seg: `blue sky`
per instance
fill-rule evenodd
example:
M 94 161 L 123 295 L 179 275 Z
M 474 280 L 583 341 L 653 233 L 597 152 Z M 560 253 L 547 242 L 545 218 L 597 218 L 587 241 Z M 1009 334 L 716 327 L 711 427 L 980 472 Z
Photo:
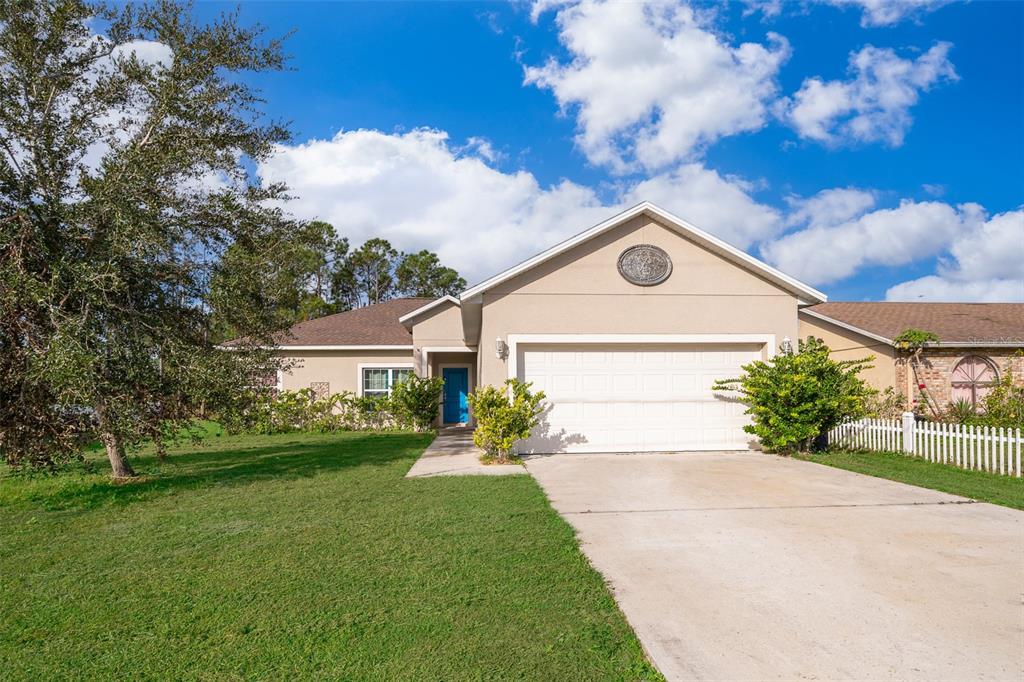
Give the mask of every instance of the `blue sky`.
M 432 3 L 248 3 L 241 6 L 243 21 L 264 23 L 272 36 L 294 31 L 286 44 L 292 71 L 257 76 L 271 115 L 290 121 L 295 141 L 258 170 L 265 179 L 287 181 L 296 197 L 289 209 L 302 218 L 324 218 L 355 242 L 379 234 L 404 249 L 430 248 L 475 281 L 646 198 L 826 291 L 833 300 L 1024 300 L 1024 2 L 920 2 L 918 7 L 877 0 L 778 3 L 759 1 L 724 5 L 674 3 Z M 207 19 L 231 5 L 200 3 L 195 14 Z

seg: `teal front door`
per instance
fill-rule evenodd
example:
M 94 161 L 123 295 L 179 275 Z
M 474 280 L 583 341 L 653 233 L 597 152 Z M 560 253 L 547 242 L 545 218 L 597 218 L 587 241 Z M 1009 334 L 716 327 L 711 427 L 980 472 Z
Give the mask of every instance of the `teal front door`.
M 468 373 L 468 368 L 462 367 L 442 368 L 442 377 L 444 381 L 443 406 L 443 423 L 467 423 L 469 419 L 468 406 L 468 392 L 469 388 Z

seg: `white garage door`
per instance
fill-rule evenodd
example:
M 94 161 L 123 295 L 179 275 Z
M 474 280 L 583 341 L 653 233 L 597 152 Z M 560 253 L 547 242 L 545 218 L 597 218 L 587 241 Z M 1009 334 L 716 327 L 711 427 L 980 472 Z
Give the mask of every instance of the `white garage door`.
M 521 346 L 519 376 L 545 392 L 550 407 L 544 422 L 518 450 L 522 452 L 624 452 L 747 449 L 752 437 L 741 429 L 749 421 L 742 404 L 711 391 L 714 380 L 740 376 L 740 366 L 761 357 L 761 345 L 716 345 L 643 346 Z

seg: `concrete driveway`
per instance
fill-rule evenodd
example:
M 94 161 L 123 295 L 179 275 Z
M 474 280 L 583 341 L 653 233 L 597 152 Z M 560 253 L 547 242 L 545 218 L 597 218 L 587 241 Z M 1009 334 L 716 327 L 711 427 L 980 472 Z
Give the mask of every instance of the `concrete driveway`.
M 610 584 L 616 598 L 655 664 L 671 680 L 879 679 L 920 680 L 1024 680 L 1024 513 L 820 465 L 756 453 L 702 453 L 665 455 L 555 455 L 528 458 L 527 468 L 544 488 L 555 508 L 577 529 L 585 553 Z

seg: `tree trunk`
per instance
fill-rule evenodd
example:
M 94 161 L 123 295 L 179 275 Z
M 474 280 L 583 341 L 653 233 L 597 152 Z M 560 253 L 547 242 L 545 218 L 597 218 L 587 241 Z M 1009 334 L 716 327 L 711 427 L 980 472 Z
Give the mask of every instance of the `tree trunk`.
M 101 440 L 105 447 L 107 455 L 111 465 L 111 475 L 114 480 L 131 478 L 136 476 L 136 474 L 125 458 L 125 452 L 123 444 L 120 438 L 115 434 L 108 432 L 104 432 L 101 436 Z

